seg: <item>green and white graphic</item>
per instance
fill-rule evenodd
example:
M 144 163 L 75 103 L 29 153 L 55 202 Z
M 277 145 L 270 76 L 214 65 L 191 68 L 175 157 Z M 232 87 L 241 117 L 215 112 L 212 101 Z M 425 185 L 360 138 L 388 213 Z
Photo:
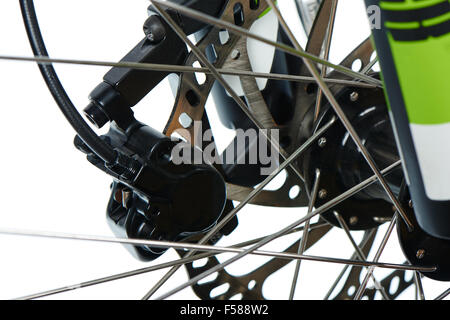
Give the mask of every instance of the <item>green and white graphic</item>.
M 450 200 L 450 79 L 450 2 L 446 0 L 406 0 L 404 1 L 382 1 L 380 5 L 386 20 L 385 25 L 404 99 L 414 143 L 427 195 L 431 200 Z

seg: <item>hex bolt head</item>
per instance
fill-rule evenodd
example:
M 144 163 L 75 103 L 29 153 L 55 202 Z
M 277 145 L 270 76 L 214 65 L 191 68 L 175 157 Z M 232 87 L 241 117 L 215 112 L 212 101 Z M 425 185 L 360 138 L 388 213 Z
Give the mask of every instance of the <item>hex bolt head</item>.
M 327 191 L 324 189 L 322 189 L 320 190 L 318 195 L 320 199 L 325 199 L 327 196 Z
M 416 254 L 416 258 L 419 259 L 423 259 L 425 256 L 426 251 L 423 249 L 419 249 Z
M 354 102 L 358 101 L 359 97 L 359 93 L 357 92 L 352 92 L 350 95 L 350 99 L 353 103 Z
M 324 148 L 326 146 L 327 140 L 325 137 L 323 137 L 319 139 L 318 142 L 319 147 Z

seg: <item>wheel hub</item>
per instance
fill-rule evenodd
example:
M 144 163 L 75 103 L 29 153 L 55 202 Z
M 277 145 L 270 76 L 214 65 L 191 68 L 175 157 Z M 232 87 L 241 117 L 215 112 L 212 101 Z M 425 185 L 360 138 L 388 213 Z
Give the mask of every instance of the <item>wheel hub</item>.
M 317 207 L 326 203 L 363 181 L 371 177 L 373 173 L 356 145 L 342 124 L 338 122 L 327 131 L 309 151 L 303 163 L 307 185 L 312 187 L 316 169 L 320 169 L 321 177 L 318 198 L 316 202 Z M 339 103 L 348 117 L 366 147 L 373 156 L 376 163 L 380 169 L 384 169 L 399 160 L 395 139 L 389 117 L 384 95 L 382 89 L 356 88 L 349 87 L 342 90 L 337 95 Z M 393 212 L 392 205 L 380 183 L 377 182 L 334 207 L 333 210 L 321 215 L 333 225 L 340 226 L 333 213 L 338 212 L 345 220 L 352 230 L 364 230 L 376 227 L 392 218 Z M 400 168 L 386 176 L 388 182 L 394 193 L 398 194 L 403 178 L 403 174 Z M 324 109 L 322 115 L 315 125 L 316 130 L 332 118 L 335 114 L 331 106 L 327 105 Z

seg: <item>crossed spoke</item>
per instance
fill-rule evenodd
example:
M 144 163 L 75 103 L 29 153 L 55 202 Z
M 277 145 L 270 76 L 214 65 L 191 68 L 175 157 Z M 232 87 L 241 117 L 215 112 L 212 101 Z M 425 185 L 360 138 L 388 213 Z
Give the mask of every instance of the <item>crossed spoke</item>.
M 248 255 L 257 255 L 296 261 L 296 265 L 289 298 L 293 299 L 298 281 L 301 263 L 303 260 L 347 265 L 334 285 L 334 288 L 349 266 L 358 266 L 367 268 L 367 273 L 356 293 L 355 300 L 361 300 L 370 278 L 385 299 L 389 299 L 384 288 L 373 274 L 375 268 L 383 268 L 401 270 L 413 270 L 418 299 L 426 300 L 419 272 L 432 272 L 436 270 L 434 266 L 424 267 L 379 262 L 399 216 L 411 231 L 412 224 L 384 177 L 400 165 L 401 160 L 380 171 L 375 162 L 329 88 L 327 84 L 334 84 L 370 88 L 382 87 L 382 81 L 367 75 L 378 60 L 373 60 L 360 72 L 356 72 L 343 66 L 333 64 L 328 61 L 338 1 L 333 0 L 326 39 L 323 44 L 325 51 L 322 59 L 305 51 L 298 42 L 273 0 L 265 0 L 276 15 L 280 24 L 292 43 L 293 47 L 266 39 L 233 24 L 171 2 L 153 0 L 154 7 L 205 67 L 198 67 L 147 63 L 95 61 L 91 60 L 59 59 L 41 56 L 27 57 L 0 55 L 0 60 L 9 60 L 35 62 L 39 64 L 50 64 L 55 63 L 126 68 L 145 70 L 184 73 L 202 73 L 211 75 L 221 84 L 251 121 L 261 129 L 265 128 L 251 111 L 243 100 L 226 81 L 223 76 L 228 75 L 300 82 L 316 82 L 319 87 L 315 104 L 315 120 L 319 115 L 323 97 L 327 98 L 337 116 L 319 129 L 296 151 L 289 155 L 267 134 L 263 134 L 285 161 L 199 241 L 195 244 L 179 242 L 111 238 L 96 236 L 17 230 L 0 229 L 0 234 L 16 235 L 128 244 L 189 251 L 182 258 L 172 261 L 64 287 L 26 296 L 19 299 L 33 299 L 52 295 L 125 278 L 162 269 L 171 268 L 142 299 L 148 299 L 182 266 L 197 260 L 225 253 L 236 253 L 233 257 L 196 276 L 159 297 L 165 299 Z M 320 171 L 317 170 L 306 216 L 273 234 L 228 247 L 206 245 L 229 221 L 248 204 L 280 173 L 289 166 L 302 181 L 302 175 L 292 163 L 335 123 L 340 120 L 366 160 L 374 175 L 318 208 L 314 209 L 320 181 Z M 377 181 L 381 184 L 394 205 L 396 212 L 372 261 L 368 261 L 366 256 L 354 240 L 344 219 L 336 211 L 334 214 L 355 250 L 355 254 L 349 259 L 345 259 L 304 255 L 310 230 L 320 227 L 321 223 L 311 224 L 311 219 L 330 210 L 335 206 Z M 161 7 L 172 8 L 185 15 L 218 27 L 224 28 L 238 35 L 258 40 L 303 60 L 312 76 L 301 76 L 216 68 L 165 11 Z M 261 250 L 265 245 L 288 234 L 303 231 L 297 254 Z M 327 68 L 331 68 L 337 72 L 350 76 L 352 80 L 347 80 L 327 78 Z M 440 300 L 450 295 L 450 288 L 435 299 Z M 320 71 L 316 64 L 321 64 Z M 333 287 L 328 296 L 332 293 Z
M 347 236 L 355 250 L 356 253 L 359 259 L 363 261 L 367 261 L 367 257 L 366 256 L 362 251 L 361 249 L 356 243 L 350 232 L 350 230 L 346 222 L 338 212 L 334 211 L 334 214 L 343 230 L 344 230 Z M 375 286 L 376 289 L 380 291 L 382 295 L 385 300 L 390 300 L 385 290 L 385 289 L 378 280 L 377 281 L 375 277 L 372 273 L 370 276 L 374 282 Z
M 203 22 L 223 28 L 239 35 L 254 39 L 277 48 L 282 51 L 297 57 L 306 59 L 321 64 L 325 65 L 341 73 L 349 76 L 353 78 L 359 79 L 378 86 L 381 87 L 383 86 L 381 81 L 364 74 L 352 70 L 343 66 L 334 64 L 329 61 L 281 43 L 276 42 L 252 33 L 245 29 L 228 22 L 203 13 L 172 2 L 164 2 L 157 0 L 152 0 L 152 3 L 156 4 L 176 10 L 185 15 Z
M 385 248 L 394 228 L 397 222 L 398 218 L 398 214 L 396 212 L 395 214 L 389 225 L 386 233 L 375 255 L 374 262 L 378 262 Z M 366 275 L 361 285 L 358 289 L 354 299 L 356 300 L 360 300 L 361 299 L 368 284 L 369 279 L 372 277 L 374 270 L 373 266 L 372 268 L 371 266 L 368 270 Z
M 182 65 L 159 64 L 149 63 L 123 61 L 119 62 L 92 60 L 66 59 L 45 57 L 43 56 L 28 57 L 7 55 L 0 55 L 0 60 L 27 62 L 32 62 L 44 65 L 49 64 L 64 64 L 121 68 L 152 71 L 172 72 L 175 73 L 196 73 L 213 74 L 207 67 L 194 67 Z M 218 68 L 217 72 L 222 75 L 229 75 L 251 77 L 265 79 L 288 81 L 306 83 L 316 82 L 313 77 L 274 73 L 268 73 L 230 69 Z M 367 88 L 375 88 L 375 85 L 351 80 L 327 78 L 326 83 Z
M 319 189 L 320 177 L 320 171 L 316 169 L 316 175 L 312 193 L 311 192 L 311 197 L 308 209 L 308 215 L 313 211 Z M 303 255 L 306 249 L 308 238 L 310 227 L 310 220 L 305 221 L 305 225 L 298 252 L 299 255 Z M 293 299 L 298 281 L 299 274 L 301 265 L 301 260 L 298 260 L 295 269 L 289 297 L 289 300 L 293 300 Z

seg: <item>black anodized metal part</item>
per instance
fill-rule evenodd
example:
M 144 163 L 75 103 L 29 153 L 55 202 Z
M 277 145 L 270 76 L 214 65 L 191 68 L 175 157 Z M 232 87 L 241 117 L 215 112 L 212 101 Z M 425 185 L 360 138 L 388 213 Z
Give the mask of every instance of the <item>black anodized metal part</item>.
M 308 151 L 302 162 L 308 187 L 313 185 L 316 169 L 320 169 L 321 175 L 318 198 L 315 203 L 317 207 L 340 195 L 361 182 L 373 176 L 372 171 L 342 123 L 338 121 Z M 337 96 L 338 101 L 366 147 L 373 156 L 378 167 L 383 169 L 395 163 L 399 158 L 383 92 L 381 89 L 354 88 L 350 87 L 342 90 Z M 392 205 L 380 183 L 376 182 L 348 199 L 338 204 L 331 210 L 322 215 L 324 219 L 336 226 L 340 226 L 333 213 L 334 210 L 339 213 L 353 230 L 364 230 L 376 227 L 391 218 L 393 214 Z M 385 177 L 393 191 L 398 194 L 403 177 L 403 173 L 400 168 Z M 320 128 L 321 124 L 328 122 L 335 113 L 329 105 L 324 107 L 322 115 L 316 123 L 314 128 Z

